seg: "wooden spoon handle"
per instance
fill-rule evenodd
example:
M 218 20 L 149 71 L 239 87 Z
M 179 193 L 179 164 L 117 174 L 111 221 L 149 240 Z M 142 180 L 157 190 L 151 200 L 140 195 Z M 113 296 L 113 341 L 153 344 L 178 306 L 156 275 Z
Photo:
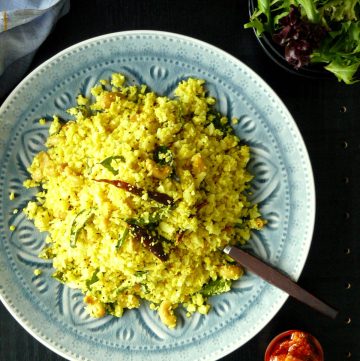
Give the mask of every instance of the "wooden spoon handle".
M 222 250 L 240 264 L 266 281 L 284 291 L 301 302 L 307 305 L 329 317 L 335 319 L 338 313 L 339 312 L 302 288 L 287 276 L 263 261 L 238 248 L 227 246 Z

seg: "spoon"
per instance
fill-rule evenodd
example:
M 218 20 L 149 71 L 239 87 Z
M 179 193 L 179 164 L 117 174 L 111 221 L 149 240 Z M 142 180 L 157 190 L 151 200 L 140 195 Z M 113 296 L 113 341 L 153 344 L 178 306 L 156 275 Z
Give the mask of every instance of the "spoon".
M 302 288 L 287 276 L 273 267 L 267 264 L 263 261 L 236 247 L 228 246 L 223 249 L 223 251 L 237 262 L 266 281 L 282 290 L 299 301 L 309 306 L 323 314 L 333 319 L 335 319 L 338 313 L 338 311 L 333 308 Z

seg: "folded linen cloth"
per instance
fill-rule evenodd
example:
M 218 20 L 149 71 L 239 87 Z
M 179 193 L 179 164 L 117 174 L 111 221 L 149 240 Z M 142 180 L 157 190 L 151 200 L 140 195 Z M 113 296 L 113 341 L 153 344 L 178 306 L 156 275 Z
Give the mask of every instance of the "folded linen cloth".
M 58 19 L 69 11 L 70 0 L 0 0 L 0 98 L 7 93 L 20 81 L 26 72 L 38 48 L 48 36 Z

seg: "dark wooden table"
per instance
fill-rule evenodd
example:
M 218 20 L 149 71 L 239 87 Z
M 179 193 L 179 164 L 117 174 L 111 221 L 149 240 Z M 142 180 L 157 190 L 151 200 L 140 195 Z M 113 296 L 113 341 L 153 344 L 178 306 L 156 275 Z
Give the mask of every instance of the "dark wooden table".
M 335 321 L 328 319 L 294 300 L 289 299 L 272 321 L 256 336 L 242 347 L 222 360 L 262 361 L 266 346 L 273 336 L 282 331 L 294 328 L 304 329 L 316 335 L 323 345 L 326 361 L 360 360 L 360 258 L 360 245 L 358 220 L 360 215 L 360 119 L 359 83 L 348 87 L 334 80 L 312 80 L 289 74 L 268 59 L 256 41 L 252 31 L 242 29 L 248 18 L 247 0 L 228 0 L 224 1 L 194 0 L 171 1 L 161 0 L 126 1 L 120 0 L 72 1 L 70 12 L 58 22 L 52 33 L 39 49 L 31 66 L 31 70 L 61 50 L 80 41 L 99 35 L 112 32 L 137 29 L 151 29 L 175 32 L 194 37 L 214 45 L 235 56 L 252 68 L 274 89 L 290 110 L 303 136 L 310 155 L 315 177 L 316 187 L 317 214 L 312 247 L 299 283 L 340 310 L 339 316 Z M 26 332 L 0 304 L 0 360 L 17 361 L 58 361 L 63 359 L 47 349 Z

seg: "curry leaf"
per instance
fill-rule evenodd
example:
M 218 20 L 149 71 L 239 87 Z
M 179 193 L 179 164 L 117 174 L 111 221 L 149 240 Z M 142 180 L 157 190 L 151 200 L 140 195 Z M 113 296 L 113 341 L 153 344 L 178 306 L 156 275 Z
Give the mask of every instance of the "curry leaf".
M 154 152 L 154 158 L 155 162 L 161 165 L 171 165 L 173 160 L 173 155 L 171 151 L 167 146 L 163 145 L 156 147 L 155 151 Z
M 99 268 L 97 268 L 94 272 L 91 278 L 92 279 L 90 279 L 86 281 L 86 285 L 88 289 L 91 289 L 91 285 L 98 281 L 99 279 L 97 275 L 99 271 Z
M 211 281 L 204 286 L 203 287 L 201 291 L 202 294 L 207 297 L 220 294 L 229 291 L 231 288 L 231 282 L 230 280 L 226 280 L 222 278 L 221 278 Z
M 129 233 L 129 229 L 127 227 L 119 238 L 117 245 L 116 243 L 116 248 L 119 249 L 123 244 L 127 238 L 127 237 Z
M 111 156 L 104 159 L 104 160 L 99 163 L 103 166 L 115 175 L 116 175 L 119 173 L 118 170 L 114 169 L 112 165 L 111 164 L 113 160 L 117 160 L 118 159 L 122 161 L 123 162 L 125 162 L 125 158 L 122 156 Z
M 91 218 L 92 214 L 92 210 L 82 210 L 81 212 L 76 215 L 72 223 L 70 234 L 70 245 L 72 248 L 76 247 L 77 240 L 80 232 L 83 228 L 88 220 Z

